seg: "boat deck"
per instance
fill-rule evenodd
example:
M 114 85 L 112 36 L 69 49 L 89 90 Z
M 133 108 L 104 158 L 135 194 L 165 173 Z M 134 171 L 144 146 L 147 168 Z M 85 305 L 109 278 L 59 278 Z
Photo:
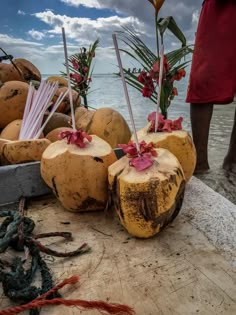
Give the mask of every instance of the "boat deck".
M 29 206 L 26 214 L 33 218 L 36 224 L 35 233 L 58 231 L 67 231 L 72 232 L 74 240 L 68 243 L 57 238 L 46 239 L 41 242 L 57 250 L 64 251 L 74 250 L 85 242 L 92 248 L 90 253 L 75 258 L 53 258 L 44 255 L 57 283 L 73 275 L 78 275 L 80 279 L 79 284 L 69 285 L 62 290 L 63 298 L 76 299 L 101 300 L 129 305 L 135 309 L 137 315 L 188 315 L 195 314 L 214 315 L 218 314 L 231 315 L 236 315 L 236 206 L 194 177 L 187 186 L 184 203 L 180 214 L 175 221 L 159 234 L 152 238 L 144 240 L 131 237 L 121 226 L 113 212 L 104 213 L 102 212 L 77 214 L 65 211 L 57 200 L 51 197 L 33 201 Z M 80 314 L 84 312 L 74 307 L 54 306 L 42 309 L 41 315 Z M 12 306 L 0 290 L 0 309 Z M 85 315 L 92 315 L 101 314 L 97 311 L 85 311 Z

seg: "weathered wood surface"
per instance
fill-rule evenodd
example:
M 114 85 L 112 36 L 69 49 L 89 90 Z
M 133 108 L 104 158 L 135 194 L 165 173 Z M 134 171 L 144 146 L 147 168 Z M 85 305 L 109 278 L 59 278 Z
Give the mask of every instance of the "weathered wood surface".
M 0 205 L 17 202 L 19 201 L 20 197 L 35 197 L 40 196 L 51 193 L 51 191 L 44 182 L 41 177 L 40 172 L 40 162 L 32 162 L 28 163 L 15 165 L 0 166 Z
M 106 214 L 102 212 L 95 213 L 77 214 L 64 211 L 58 201 L 52 199 L 34 202 L 29 208 L 27 215 L 33 218 L 37 224 L 36 233 L 55 231 L 69 231 L 73 233 L 74 241 L 65 243 L 60 239 L 44 240 L 44 243 L 53 248 L 67 251 L 75 249 L 86 241 L 92 248 L 91 252 L 80 257 L 67 259 L 46 257 L 48 264 L 53 272 L 56 283 L 72 275 L 77 275 L 81 278 L 79 285 L 72 285 L 63 290 L 63 297 L 73 299 L 80 299 L 103 300 L 112 302 L 128 304 L 135 309 L 137 315 L 189 315 L 193 314 L 214 315 L 212 314 L 236 315 L 236 271 L 223 256 L 192 223 L 191 218 L 185 215 L 190 203 L 187 199 L 180 215 L 171 225 L 158 235 L 150 239 L 142 240 L 131 237 L 120 225 L 114 214 L 110 212 Z M 76 308 L 68 308 L 61 306 L 42 309 L 41 315 L 80 314 L 84 312 Z M 10 305 L 8 300 L 2 297 L 0 301 L 0 310 Z M 97 311 L 86 311 L 85 315 L 92 315 L 101 314 Z M 187 193 L 186 199 L 192 197 Z M 65 225 L 65 221 L 71 223 Z

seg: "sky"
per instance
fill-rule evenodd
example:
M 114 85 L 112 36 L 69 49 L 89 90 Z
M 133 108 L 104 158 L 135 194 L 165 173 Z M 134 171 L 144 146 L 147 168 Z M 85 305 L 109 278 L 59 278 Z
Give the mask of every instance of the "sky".
M 63 65 L 64 61 L 64 55 L 61 28 L 65 28 L 67 44 L 68 56 L 78 52 L 82 46 L 87 47 L 99 38 L 99 46 L 96 51 L 96 56 L 94 60 L 94 73 L 112 73 L 117 72 L 117 63 L 113 46 L 112 37 L 112 33 L 116 31 L 122 30 L 122 26 L 128 27 L 134 30 L 141 39 L 154 51 L 155 47 L 154 14 L 154 9 L 148 0 L 6 0 L 1 0 L 0 21 L 1 21 L 0 36 L 0 47 L 16 58 L 24 58 L 29 60 L 40 70 L 41 74 L 57 74 L 65 69 Z M 201 0 L 166 0 L 159 14 L 160 17 L 173 16 L 187 38 L 188 43 L 193 43 L 202 2 Z M 171 34 L 167 34 L 165 41 L 165 50 L 168 51 L 176 48 L 180 45 Z M 122 55 L 122 60 L 125 67 L 132 66 L 129 59 Z

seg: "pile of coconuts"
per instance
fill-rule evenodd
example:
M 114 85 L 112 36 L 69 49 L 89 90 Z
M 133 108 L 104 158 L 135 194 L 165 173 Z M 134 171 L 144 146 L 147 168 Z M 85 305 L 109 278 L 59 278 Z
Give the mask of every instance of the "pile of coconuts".
M 81 130 L 92 137 L 90 142 L 86 141 L 85 147 L 79 147 L 75 144 L 69 143 L 67 138 L 58 141 L 58 136 L 63 132 L 73 133 L 71 121 L 69 97 L 61 104 L 44 129 L 30 155 L 28 147 L 32 148 L 29 138 L 23 148 L 18 141 L 30 80 L 41 81 L 41 75 L 38 69 L 30 62 L 24 59 L 14 59 L 15 63 L 20 70 L 20 74 L 11 64 L 0 64 L 0 79 L 1 83 L 0 92 L 0 149 L 1 165 L 41 160 L 41 176 L 65 208 L 70 211 L 76 212 L 102 210 L 107 206 L 109 200 L 116 210 L 119 219 L 121 223 L 131 235 L 142 238 L 147 238 L 155 235 L 178 215 L 183 201 L 185 186 L 192 174 L 195 166 L 196 153 L 190 137 L 186 132 L 170 134 L 159 133 L 158 137 L 152 138 L 145 128 L 138 132 L 139 141 L 154 142 L 157 155 L 149 168 L 139 171 L 131 165 L 128 154 L 118 160 L 113 149 L 121 143 L 128 143 L 131 138 L 131 132 L 127 123 L 120 113 L 110 108 L 101 108 L 97 110 L 90 110 L 80 106 L 80 96 L 73 90 L 73 104 L 75 112 L 76 129 Z M 53 101 L 57 99 L 61 91 L 67 90 L 67 80 L 59 76 L 47 77 L 50 82 L 59 81 L 58 91 L 55 95 Z M 13 152 L 24 152 L 23 158 Z

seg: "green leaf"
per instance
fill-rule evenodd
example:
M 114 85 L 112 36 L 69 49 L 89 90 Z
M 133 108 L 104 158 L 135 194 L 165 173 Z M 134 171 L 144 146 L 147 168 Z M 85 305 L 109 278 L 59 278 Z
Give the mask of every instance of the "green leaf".
M 186 46 L 186 38 L 185 36 L 177 24 L 172 16 L 167 16 L 169 17 L 161 18 L 157 21 L 157 26 L 160 33 L 163 38 L 166 29 L 169 29 L 182 44 L 183 47 Z

